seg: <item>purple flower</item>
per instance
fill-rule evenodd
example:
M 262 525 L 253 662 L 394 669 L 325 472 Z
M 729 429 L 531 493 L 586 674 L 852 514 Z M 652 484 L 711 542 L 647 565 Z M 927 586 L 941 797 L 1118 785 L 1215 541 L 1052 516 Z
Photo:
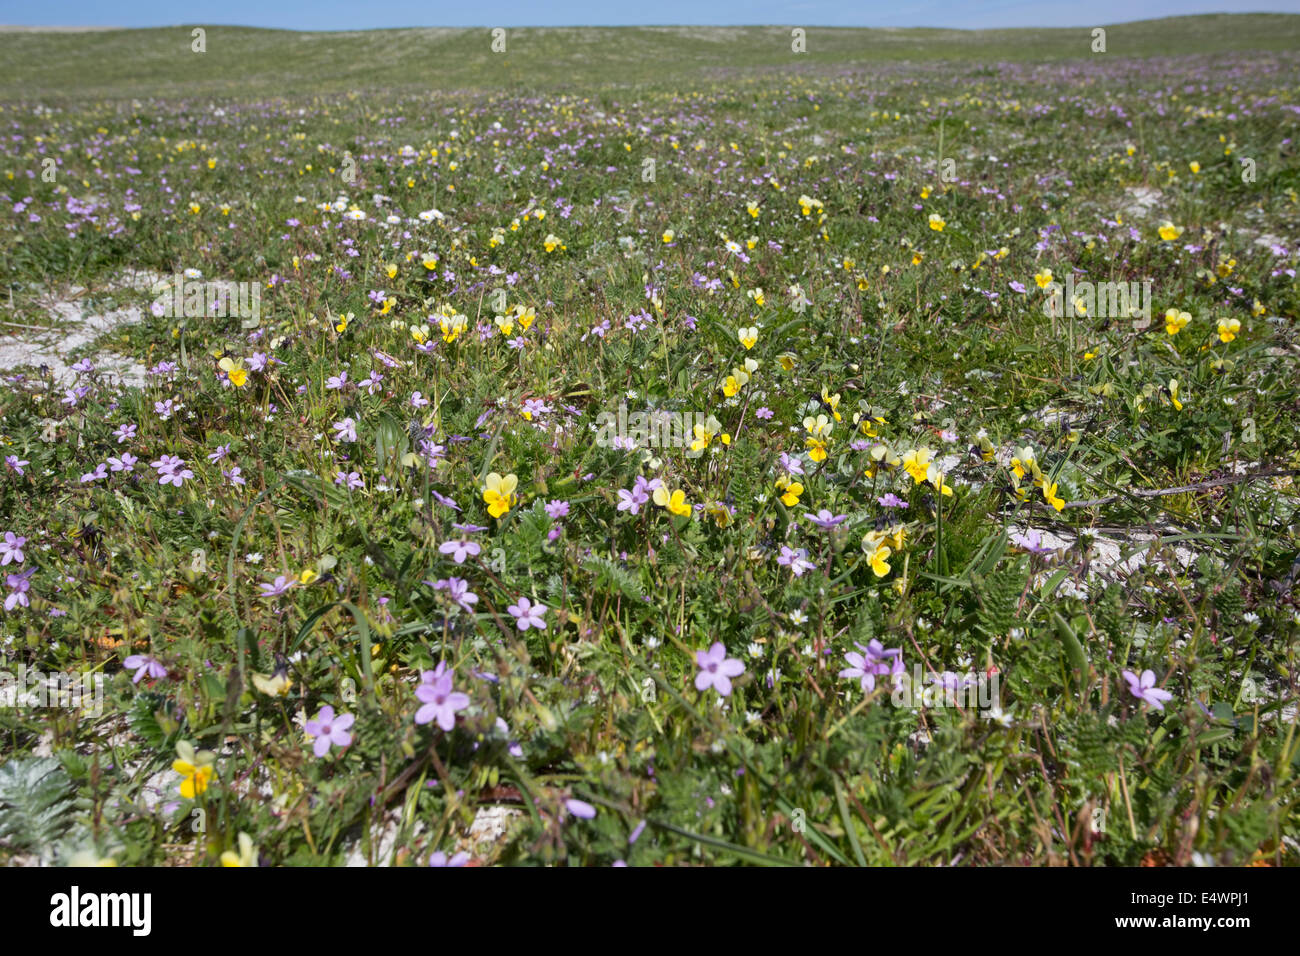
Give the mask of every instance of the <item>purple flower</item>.
M 208 461 L 215 463 L 225 458 L 230 453 L 230 444 L 219 445 L 212 453 L 207 456 Z
M 806 549 L 793 549 L 785 545 L 781 545 L 781 552 L 777 559 L 778 564 L 789 567 L 795 577 L 799 577 L 807 571 L 814 569 L 816 565 L 808 559 L 808 553 Z
M 861 688 L 865 693 L 874 689 L 876 677 L 892 674 L 896 671 L 895 665 L 901 663 L 901 649 L 884 649 L 882 644 L 877 640 L 871 640 L 867 646 L 855 644 L 862 653 L 847 652 L 845 658 L 850 666 L 840 671 L 838 676 L 842 678 L 859 679 Z
M 1152 670 L 1148 669 L 1143 671 L 1140 677 L 1131 671 L 1125 670 L 1121 674 L 1128 683 L 1130 692 L 1133 696 L 1144 701 L 1156 710 L 1164 710 L 1163 703 L 1173 697 L 1171 693 L 1155 686 L 1156 676 Z
M 905 507 L 906 502 L 890 491 L 877 499 L 880 506 L 887 509 L 895 509 Z
M 259 586 L 263 592 L 261 597 L 268 598 L 276 597 L 286 593 L 297 583 L 296 579 L 285 575 L 280 575 L 275 579 L 274 583 L 260 583 Z
M 455 714 L 469 706 L 470 700 L 466 694 L 454 691 L 451 672 L 442 669 L 446 666 L 441 664 L 438 670 L 422 672 L 422 681 L 415 693 L 417 698 L 425 704 L 417 710 L 414 718 L 416 723 L 422 725 L 434 721 L 445 732 L 450 732 L 455 727 Z
M 545 630 L 546 626 L 543 616 L 548 609 L 545 605 L 540 603 L 534 604 L 527 597 L 521 597 L 518 604 L 508 606 L 507 611 L 516 618 L 518 629 L 525 632 L 530 626 L 540 630 Z
M 194 478 L 193 472 L 185 467 L 185 462 L 177 456 L 162 455 L 159 460 L 152 462 L 151 466 L 159 472 L 159 484 L 173 484 L 177 487 L 181 487 L 184 479 Z
M 336 486 L 345 486 L 350 490 L 360 489 L 364 488 L 364 483 L 359 473 L 355 471 L 345 473 L 341 471 L 336 472 L 335 481 Z
M 820 509 L 816 516 L 806 512 L 804 517 L 820 527 L 828 530 L 835 527 L 847 519 L 847 515 L 835 515 L 830 511 L 826 509 Z
M 89 483 L 107 478 L 107 465 L 101 462 L 94 471 L 83 474 L 80 479 L 80 483 Z
M 474 611 L 473 605 L 477 603 L 479 599 L 477 595 L 469 589 L 468 581 L 458 577 L 451 577 L 446 579 L 441 579 L 432 584 L 435 589 L 447 591 L 449 596 L 463 609 L 470 614 Z
M 114 433 L 119 444 L 134 438 L 136 434 L 137 426 L 133 424 L 123 424 L 116 429 Z
M 13 562 L 20 563 L 24 562 L 24 554 L 22 550 L 28 539 L 17 535 L 10 530 L 4 533 L 4 540 L 0 542 L 0 566 L 7 565 Z
M 7 574 L 6 579 L 7 585 L 10 589 L 11 593 L 7 595 L 3 605 L 6 612 L 13 611 L 15 607 L 30 607 L 29 599 L 27 593 L 30 588 L 30 578 L 35 572 L 36 568 L 31 568 L 19 574 Z
M 353 442 L 357 442 L 357 434 L 354 420 L 350 417 L 346 417 L 332 426 L 336 433 L 336 440 L 340 441 Z
M 20 476 L 24 476 L 25 474 L 23 467 L 31 463 L 27 460 L 19 460 L 16 455 L 11 455 L 5 457 L 5 465 L 14 471 Z
M 545 505 L 545 510 L 548 516 L 554 519 L 559 519 L 568 515 L 570 508 L 569 502 L 565 500 L 553 500 Z
M 481 552 L 481 547 L 478 543 L 464 539 L 444 541 L 439 547 L 440 553 L 451 556 L 455 563 L 463 564 L 467 556 L 478 556 Z
M 575 798 L 570 798 L 565 800 L 565 807 L 568 812 L 574 816 L 583 819 L 593 819 L 597 813 L 596 809 L 590 804 Z
M 128 452 L 124 452 L 120 458 L 114 457 L 108 457 L 107 462 L 112 472 L 116 473 L 123 472 L 133 472 L 135 464 L 140 460 L 135 456 Z
M 769 420 L 774 417 L 774 412 L 769 408 L 765 406 L 756 409 L 755 416 L 761 420 Z
M 458 852 L 449 859 L 444 851 L 439 850 L 431 854 L 428 865 L 432 867 L 465 867 L 469 861 L 470 857 L 466 852 Z
M 148 677 L 155 679 L 161 679 L 167 676 L 167 669 L 152 657 L 145 655 L 130 655 L 124 662 L 124 666 L 128 669 L 134 669 L 133 684 L 138 684 L 143 678 Z
M 334 745 L 346 748 L 352 741 L 352 735 L 347 731 L 354 723 L 355 717 L 351 714 L 341 714 L 336 717 L 333 706 L 325 705 L 320 708 L 316 719 L 307 721 L 304 728 L 306 733 L 314 738 L 313 751 L 317 758 L 324 757 Z
M 1055 549 L 1043 546 L 1041 530 L 1035 529 L 1029 529 L 1027 533 L 1017 532 L 1011 536 L 1012 544 L 1024 550 L 1036 554 L 1052 553 Z
M 729 696 L 732 689 L 731 678 L 741 675 L 746 670 L 743 662 L 738 659 L 726 657 L 726 650 L 722 642 L 716 642 L 707 650 L 696 651 L 696 663 L 700 669 L 695 678 L 696 690 L 703 691 L 711 686 L 723 697 Z
M 228 471 L 223 470 L 222 474 L 228 481 L 231 486 L 239 487 L 245 485 L 246 481 L 241 475 L 241 467 L 235 466 Z
M 348 376 L 346 370 L 337 376 L 332 376 L 327 379 L 326 386 L 327 390 L 342 390 L 348 385 Z

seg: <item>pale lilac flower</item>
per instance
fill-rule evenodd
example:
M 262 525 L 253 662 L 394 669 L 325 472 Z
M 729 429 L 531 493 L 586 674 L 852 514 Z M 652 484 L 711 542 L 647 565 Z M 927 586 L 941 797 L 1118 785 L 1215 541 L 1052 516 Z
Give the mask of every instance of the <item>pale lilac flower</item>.
M 897 509 L 905 506 L 906 502 L 901 499 L 891 491 L 877 499 L 880 506 L 887 509 Z
M 553 500 L 545 505 L 545 510 L 548 516 L 554 519 L 559 519 L 568 515 L 570 508 L 569 502 L 565 500 Z
M 108 475 L 107 470 L 107 464 L 101 463 L 96 466 L 94 471 L 82 475 L 80 479 L 80 483 L 89 483 L 105 479 Z
M 830 511 L 826 509 L 820 509 L 816 515 L 805 513 L 804 517 L 821 528 L 828 530 L 835 527 L 847 519 L 847 515 L 835 515 Z
M 431 854 L 428 865 L 432 867 L 465 867 L 470 859 L 469 855 L 464 852 L 458 852 L 453 857 L 448 858 L 445 852 L 438 850 Z
M 146 677 L 161 679 L 167 676 L 167 668 L 149 655 L 130 655 L 124 662 L 125 668 L 135 670 L 132 682 L 137 684 Z
M 231 444 L 219 445 L 212 453 L 207 456 L 208 461 L 215 463 L 225 458 L 230 453 Z
M 120 444 L 132 439 L 136 437 L 137 426 L 134 424 L 122 424 L 114 432 L 118 442 Z
M 4 535 L 4 540 L 0 542 L 0 566 L 7 565 L 13 562 L 21 564 L 24 560 L 23 547 L 28 539 L 8 530 Z
M 726 650 L 722 642 L 716 642 L 707 650 L 696 651 L 696 663 L 700 669 L 695 678 L 695 686 L 700 692 L 712 687 L 723 697 L 729 696 L 732 689 L 731 679 L 744 673 L 745 667 L 741 660 L 726 657 Z
M 28 592 L 30 588 L 30 578 L 35 572 L 36 568 L 30 568 L 26 571 L 18 574 L 7 574 L 6 583 L 12 593 L 7 595 L 3 606 L 6 612 L 12 612 L 16 606 L 30 607 Z
M 337 376 L 332 376 L 327 379 L 326 386 L 327 390 L 342 390 L 348 385 L 348 376 L 346 370 Z
M 349 490 L 364 489 L 364 483 L 359 473 L 355 471 L 345 473 L 341 471 L 336 472 L 335 481 L 336 486 L 346 485 Z
M 23 467 L 31 463 L 27 460 L 19 460 L 16 455 L 11 455 L 6 457 L 5 461 L 5 465 L 14 471 L 20 476 L 25 476 Z
M 159 460 L 151 462 L 151 467 L 155 468 L 159 474 L 158 484 L 173 484 L 177 487 L 181 487 L 184 479 L 190 479 L 194 477 L 194 473 L 185 466 L 185 462 L 177 456 L 162 455 Z
M 780 465 L 782 469 L 792 475 L 805 475 L 802 463 L 798 458 L 793 458 L 786 453 L 782 452 L 779 458 Z
M 430 404 L 429 400 L 423 397 L 421 391 L 414 391 L 409 402 L 413 407 L 418 408 L 426 406 Z
M 769 420 L 774 417 L 774 412 L 769 408 L 765 406 L 756 409 L 755 416 L 761 420 Z
M 464 578 L 454 577 L 439 580 L 433 584 L 435 589 L 448 591 L 448 595 L 464 610 L 468 613 L 473 613 L 473 605 L 479 601 L 478 595 L 469 589 L 468 583 Z
M 336 440 L 340 441 L 353 442 L 357 442 L 357 434 L 355 426 L 355 422 L 351 417 L 347 417 L 335 423 L 332 426 L 336 433 Z
M 286 593 L 297 583 L 296 579 L 290 576 L 279 575 L 273 583 L 260 583 L 259 586 L 262 591 L 262 597 L 269 598 L 280 596 Z
M 1131 671 L 1125 670 L 1121 674 L 1128 683 L 1130 693 L 1135 697 L 1142 700 L 1157 710 L 1164 711 L 1164 702 L 1172 699 L 1173 694 L 1155 686 L 1156 676 L 1152 670 L 1148 669 L 1143 671 L 1140 677 Z
M 864 692 L 874 690 L 876 677 L 888 675 L 894 672 L 897 665 L 901 665 L 901 649 L 885 649 L 878 640 L 871 640 L 868 645 L 855 644 L 862 653 L 847 652 L 845 658 L 850 666 L 840 671 L 838 676 L 844 678 L 859 679 L 861 688 Z
M 320 708 L 316 719 L 305 722 L 304 729 L 309 736 L 314 737 L 313 751 L 316 757 L 323 758 L 333 746 L 346 747 L 352 743 L 352 735 L 347 731 L 354 723 L 355 717 L 351 714 L 341 714 L 336 717 L 333 706 L 325 705 Z
M 778 564 L 789 567 L 795 577 L 801 577 L 803 573 L 814 569 L 816 565 L 808 559 L 808 551 L 802 548 L 793 549 L 785 545 L 781 545 L 781 550 L 777 560 Z
M 167 400 L 155 402 L 154 407 L 155 411 L 159 416 L 161 421 L 168 421 L 175 410 L 175 402 L 171 399 L 165 399 Z
M 415 723 L 422 725 L 435 721 L 444 732 L 449 732 L 454 729 L 456 713 L 469 707 L 470 699 L 465 693 L 454 691 L 453 686 L 452 674 L 445 669 L 445 663 L 436 670 L 422 672 L 420 686 L 415 690 L 416 697 L 425 704 L 415 714 Z
M 238 466 L 234 466 L 228 471 L 223 471 L 222 474 L 228 481 L 231 486 L 237 487 L 246 485 L 246 481 L 241 475 L 242 468 Z
M 478 543 L 464 539 L 444 541 L 439 547 L 440 554 L 451 555 L 456 564 L 463 564 L 467 557 L 475 557 L 481 553 L 481 547 Z
M 565 800 L 565 808 L 572 815 L 581 819 L 593 819 L 597 814 L 596 809 L 590 804 L 575 798 L 570 798 Z
M 543 604 L 539 603 L 533 604 L 527 597 L 521 597 L 518 604 L 508 606 L 507 610 L 516 620 L 518 629 L 525 632 L 530 626 L 539 630 L 546 630 L 546 625 L 543 616 L 549 609 Z
M 135 464 L 140 460 L 129 452 L 124 452 L 120 458 L 116 457 L 109 457 L 107 461 L 112 472 L 116 473 L 123 472 L 133 472 Z

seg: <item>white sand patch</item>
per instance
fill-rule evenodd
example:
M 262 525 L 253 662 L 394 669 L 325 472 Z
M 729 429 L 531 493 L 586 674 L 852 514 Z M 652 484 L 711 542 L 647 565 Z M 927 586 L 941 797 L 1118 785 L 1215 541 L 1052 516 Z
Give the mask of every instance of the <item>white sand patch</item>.
M 69 386 L 78 375 L 71 369 L 76 351 L 89 346 L 102 336 L 141 321 L 145 311 L 137 305 L 96 313 L 88 310 L 83 303 L 88 292 L 84 287 L 74 286 L 58 296 L 51 296 L 41 303 L 49 320 L 38 328 L 6 326 L 0 328 L 15 335 L 0 338 L 0 369 L 7 371 L 23 366 L 48 367 L 56 385 Z M 129 358 L 105 351 L 91 356 L 96 370 L 103 378 L 126 385 L 142 386 L 145 381 L 145 366 Z M 152 273 L 128 270 L 109 283 L 109 290 L 147 291 L 164 278 Z
M 1150 210 L 1158 205 L 1162 197 L 1160 190 L 1147 186 L 1126 187 L 1125 192 L 1126 198 L 1119 208 L 1122 215 L 1138 218 L 1146 218 Z

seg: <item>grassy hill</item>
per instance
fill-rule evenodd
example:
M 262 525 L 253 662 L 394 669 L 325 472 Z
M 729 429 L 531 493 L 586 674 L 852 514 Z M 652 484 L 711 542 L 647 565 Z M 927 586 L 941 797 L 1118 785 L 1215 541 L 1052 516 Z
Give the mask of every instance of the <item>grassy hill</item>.
M 253 96 L 380 89 L 438 90 L 606 87 L 638 82 L 673 88 L 724 79 L 736 71 L 795 67 L 806 70 L 868 69 L 882 62 L 954 60 L 1039 62 L 1093 57 L 1090 29 L 987 30 L 807 28 L 807 54 L 791 53 L 791 27 L 672 27 L 508 28 L 506 53 L 492 53 L 490 30 L 425 28 L 342 32 L 296 32 L 220 26 L 206 27 L 206 53 L 191 52 L 191 25 L 164 28 L 76 32 L 0 32 L 0 100 L 43 100 L 161 96 Z M 1300 14 L 1223 14 L 1144 21 L 1107 27 L 1107 56 L 1124 57 L 1300 49 Z

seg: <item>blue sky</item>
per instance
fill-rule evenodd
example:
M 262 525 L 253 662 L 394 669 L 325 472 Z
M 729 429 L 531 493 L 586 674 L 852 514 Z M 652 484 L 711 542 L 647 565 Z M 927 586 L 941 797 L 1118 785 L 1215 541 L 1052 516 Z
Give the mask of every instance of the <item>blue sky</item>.
M 342 30 L 413 26 L 509 26 L 752 24 L 895 27 L 918 26 L 981 28 L 1024 26 L 1088 26 L 1176 15 L 1215 12 L 1300 12 L 1300 0 L 1095 0 L 1083 4 L 1076 0 L 823 0 L 715 0 L 710 4 L 691 0 L 644 0 L 620 3 L 603 0 L 492 0 L 472 4 L 459 0 L 394 0 L 368 3 L 357 0 L 182 0 L 53 0 L 36 3 L 0 0 L 0 24 L 10 25 L 147 27 L 181 24 L 231 24 L 304 30 Z

